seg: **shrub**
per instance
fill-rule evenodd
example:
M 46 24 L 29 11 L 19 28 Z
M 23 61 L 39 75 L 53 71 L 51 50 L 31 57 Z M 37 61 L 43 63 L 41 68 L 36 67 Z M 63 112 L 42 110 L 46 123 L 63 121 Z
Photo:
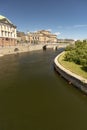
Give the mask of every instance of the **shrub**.
M 65 55 L 64 60 L 68 61 L 72 62 L 71 61 L 77 64 L 79 64 L 86 67 L 87 65 L 87 42 L 86 41 L 80 42 L 82 41 L 78 41 L 76 42 L 74 47 L 70 46 L 67 46 L 65 50 L 66 50 L 66 54 Z

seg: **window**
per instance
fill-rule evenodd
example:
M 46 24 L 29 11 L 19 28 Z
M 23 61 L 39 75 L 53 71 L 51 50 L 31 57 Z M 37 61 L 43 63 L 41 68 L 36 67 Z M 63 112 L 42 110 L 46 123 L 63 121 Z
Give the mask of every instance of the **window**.
M 10 39 L 6 38 L 6 42 L 7 41 Z

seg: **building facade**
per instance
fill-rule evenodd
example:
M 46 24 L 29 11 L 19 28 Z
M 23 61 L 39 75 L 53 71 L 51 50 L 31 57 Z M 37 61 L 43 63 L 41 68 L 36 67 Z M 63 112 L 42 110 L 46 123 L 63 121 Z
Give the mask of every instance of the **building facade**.
M 39 31 L 33 33 L 29 32 L 28 35 L 30 44 L 31 43 L 56 43 L 57 41 L 57 36 L 53 34 L 49 31 L 43 30 Z
M 9 20 L 5 17 L 0 15 L 0 46 L 12 46 L 16 45 L 16 26 L 12 24 L 10 20 Z

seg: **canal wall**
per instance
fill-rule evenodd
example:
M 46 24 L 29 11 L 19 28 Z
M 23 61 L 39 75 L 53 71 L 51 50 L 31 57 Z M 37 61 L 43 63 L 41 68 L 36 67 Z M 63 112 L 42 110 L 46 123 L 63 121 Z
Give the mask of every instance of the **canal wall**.
M 33 51 L 42 50 L 43 49 L 43 45 L 30 45 L 29 47 L 29 51 Z
M 77 75 L 78 74 L 73 73 L 70 71 L 64 68 L 58 61 L 58 59 L 64 52 L 60 54 L 54 59 L 54 66 L 57 72 L 61 74 L 65 79 L 69 81 L 70 85 L 71 83 L 76 87 L 80 89 L 80 90 L 86 94 L 87 94 L 87 79 L 86 79 L 82 77 Z
M 18 45 L 16 46 L 12 46 L 4 47 L 0 47 L 0 56 L 2 56 L 6 55 L 19 53 L 33 51 L 42 50 L 43 48 L 43 46 L 41 45 Z
M 22 44 L 20 45 L 13 46 L 9 46 L 1 47 L 0 45 L 0 56 L 2 56 L 12 54 L 20 53 L 25 52 L 36 51 L 40 50 L 44 50 L 44 46 L 45 48 L 46 50 L 46 48 L 49 49 L 57 50 L 58 48 L 65 47 L 63 44 L 63 46 L 55 45 L 56 44 L 49 45 L 45 46 L 47 45 L 43 46 L 45 45 L 43 44 L 34 45 L 36 44 L 32 45 L 34 44 L 30 45 L 32 44 Z

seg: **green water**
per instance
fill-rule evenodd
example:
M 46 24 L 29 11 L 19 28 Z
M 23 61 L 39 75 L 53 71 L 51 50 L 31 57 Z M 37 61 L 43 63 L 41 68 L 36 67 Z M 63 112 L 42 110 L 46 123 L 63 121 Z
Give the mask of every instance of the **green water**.
M 53 60 L 55 56 L 60 52 L 58 51 L 55 52 L 51 50 L 51 51 L 47 50 L 49 51 L 42 51 L 36 52 L 24 53 L 17 55 L 13 55 L 5 56 L 0 58 L 0 130 L 87 130 L 87 97 L 82 93 L 71 85 L 69 85 L 67 81 L 63 79 L 60 75 L 57 75 L 53 68 Z

